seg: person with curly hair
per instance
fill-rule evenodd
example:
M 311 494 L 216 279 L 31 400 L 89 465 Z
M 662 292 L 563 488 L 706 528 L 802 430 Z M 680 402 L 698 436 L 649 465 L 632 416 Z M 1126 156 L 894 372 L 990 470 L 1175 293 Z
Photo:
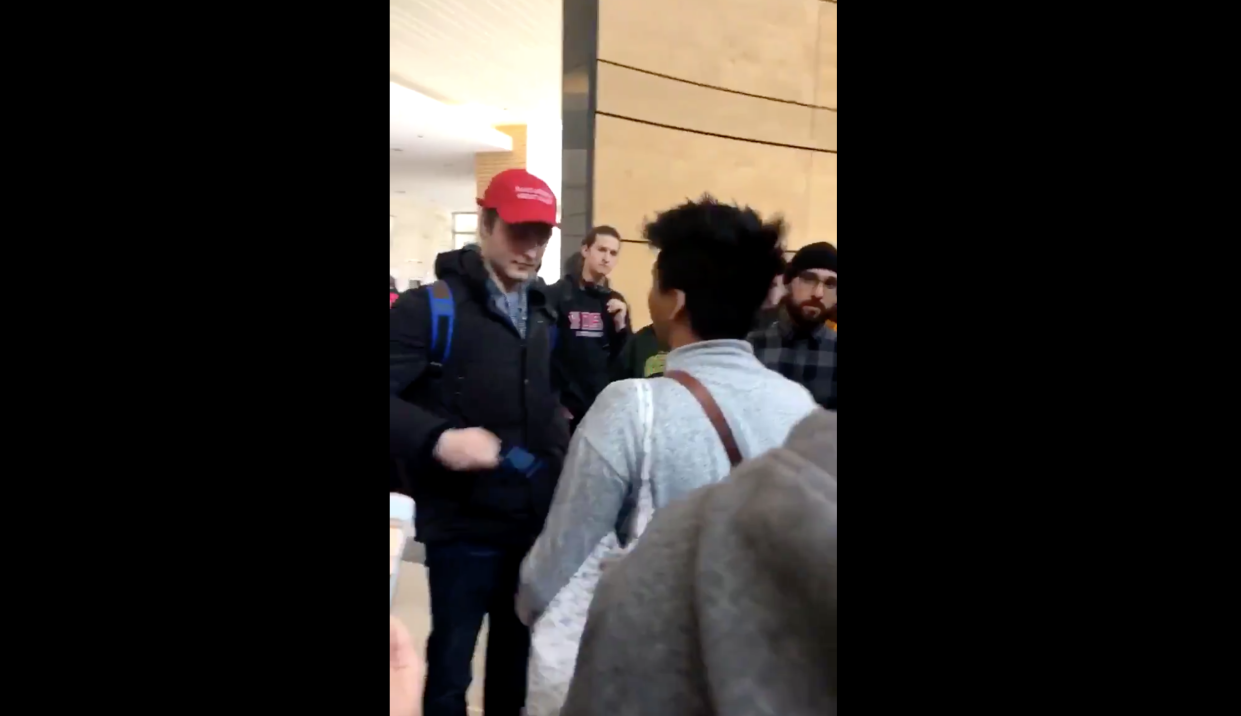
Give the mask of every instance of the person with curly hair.
M 663 377 L 622 380 L 606 386 L 584 417 L 570 446 L 545 526 L 522 565 L 516 609 L 523 622 L 534 625 L 527 705 L 528 716 L 556 713 L 567 691 L 587 610 L 603 563 L 635 540 L 655 512 L 700 487 L 723 479 L 735 463 L 783 444 L 793 426 L 817 407 L 807 389 L 762 366 L 745 337 L 774 277 L 783 267 L 781 239 L 785 229 L 782 219 L 765 220 L 752 209 L 718 202 L 706 196 L 661 213 L 644 228 L 645 239 L 659 252 L 653 264 L 648 304 L 658 341 L 669 348 Z

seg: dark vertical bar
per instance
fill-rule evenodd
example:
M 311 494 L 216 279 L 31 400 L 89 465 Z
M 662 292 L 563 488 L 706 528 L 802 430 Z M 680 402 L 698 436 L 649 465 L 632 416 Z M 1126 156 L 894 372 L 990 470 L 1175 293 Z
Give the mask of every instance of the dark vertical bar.
M 598 24 L 598 0 L 563 0 L 562 93 L 562 176 L 561 265 L 579 251 L 581 241 L 591 226 L 593 219 L 593 177 L 597 76 Z

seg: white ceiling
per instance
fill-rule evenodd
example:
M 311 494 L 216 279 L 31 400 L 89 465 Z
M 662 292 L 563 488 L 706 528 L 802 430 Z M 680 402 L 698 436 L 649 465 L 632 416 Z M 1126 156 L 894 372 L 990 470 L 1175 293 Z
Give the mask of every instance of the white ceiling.
M 489 124 L 524 123 L 535 117 L 559 117 L 561 89 L 562 0 L 390 0 L 390 73 L 393 80 L 447 103 L 471 105 L 478 117 Z
M 390 84 L 390 193 L 394 202 L 403 198 L 415 199 L 451 211 L 472 211 L 475 189 L 474 157 L 476 152 L 507 150 L 512 147 L 512 139 L 468 114 L 395 84 Z
M 476 210 L 475 196 L 476 186 L 473 155 L 460 159 L 452 160 L 442 163 L 420 162 L 390 163 L 390 201 L 398 202 L 409 199 L 433 205 L 447 211 L 463 212 Z
M 505 151 L 511 149 L 511 138 L 496 130 L 467 111 L 461 111 L 394 83 L 390 83 L 390 154 L 393 161 L 418 158 L 435 159 L 460 157 L 482 151 Z
M 562 0 L 390 0 L 390 193 L 394 202 L 417 199 L 454 211 L 473 211 L 475 190 L 474 153 L 511 149 L 511 139 L 492 129 L 495 125 L 526 122 L 545 117 L 560 117 Z

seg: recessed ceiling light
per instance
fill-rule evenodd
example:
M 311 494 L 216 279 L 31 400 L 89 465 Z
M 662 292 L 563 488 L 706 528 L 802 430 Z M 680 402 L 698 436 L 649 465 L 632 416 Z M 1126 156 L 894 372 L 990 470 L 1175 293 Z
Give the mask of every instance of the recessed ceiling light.
M 423 139 L 423 135 L 419 134 L 421 135 L 417 135 L 417 138 L 421 139 L 422 137 Z
M 401 150 L 403 149 L 394 147 L 390 149 L 392 152 L 396 152 L 399 153 L 403 151 Z

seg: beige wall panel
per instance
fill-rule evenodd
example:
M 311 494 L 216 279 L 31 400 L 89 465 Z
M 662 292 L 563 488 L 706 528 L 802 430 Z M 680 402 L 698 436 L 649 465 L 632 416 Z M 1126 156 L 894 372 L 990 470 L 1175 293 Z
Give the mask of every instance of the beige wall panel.
M 705 136 L 641 124 L 605 116 L 596 117 L 594 205 L 594 223 L 615 226 L 625 239 L 641 239 L 642 225 L 660 212 L 709 191 L 720 200 L 750 205 L 766 217 L 782 212 L 791 227 L 786 242 L 791 249 L 813 241 L 810 230 L 808 196 L 812 157 L 835 155 Z M 648 250 L 637 244 L 626 244 L 612 283 L 628 297 L 645 296 L 650 284 Z M 645 305 L 632 307 L 636 328 L 650 321 Z
M 597 105 L 598 111 L 684 128 L 736 137 L 803 146 L 812 146 L 811 124 L 813 112 L 811 108 L 714 90 L 658 77 L 599 62 Z
M 798 239 L 804 241 L 799 246 L 818 241 L 825 241 L 837 245 L 837 209 L 838 205 L 837 186 L 837 154 L 815 153 L 812 158 L 810 181 L 809 208 L 809 231 L 797 235 Z
M 609 278 L 610 285 L 624 295 L 630 307 L 630 312 L 633 329 L 638 330 L 650 324 L 648 305 L 648 294 L 652 281 L 651 271 L 657 252 L 647 245 L 625 242 L 622 246 L 619 262 Z
M 641 124 L 605 116 L 596 117 L 594 205 L 594 222 L 616 226 L 626 238 L 636 239 L 644 218 L 652 218 L 657 212 L 709 192 L 721 200 L 750 205 L 766 217 L 781 212 L 791 224 L 792 233 L 807 231 L 807 189 L 812 156 L 820 153 L 700 135 Z
M 837 69 L 837 5 L 833 3 L 820 3 L 821 7 L 819 18 L 818 57 L 817 83 L 816 94 L 813 104 L 823 107 L 838 108 Z
M 835 8 L 832 4 L 813 0 L 599 0 L 599 58 L 679 78 L 748 93 L 810 104 L 814 104 L 821 6 Z
M 815 109 L 813 113 L 813 119 L 812 142 L 809 146 L 819 149 L 836 151 L 838 148 L 837 144 L 838 126 L 837 112 Z

